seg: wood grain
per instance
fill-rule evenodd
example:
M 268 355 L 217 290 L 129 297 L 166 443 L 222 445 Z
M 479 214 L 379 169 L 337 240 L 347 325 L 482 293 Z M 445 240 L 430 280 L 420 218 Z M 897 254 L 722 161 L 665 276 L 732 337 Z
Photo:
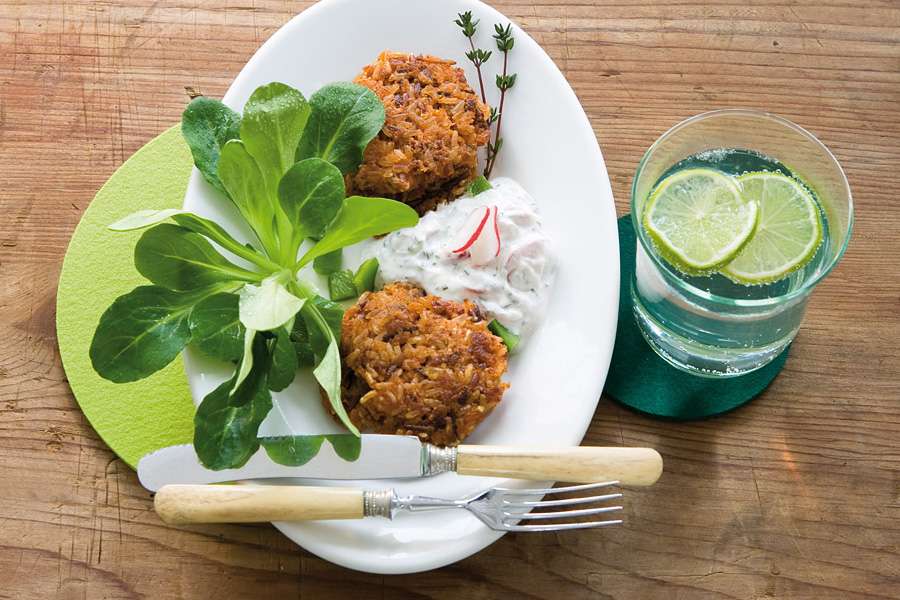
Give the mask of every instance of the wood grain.
M 54 328 L 56 282 L 67 241 L 93 193 L 127 156 L 178 119 L 189 92 L 219 96 L 259 44 L 309 2 L 250 0 L 0 1 L 0 598 L 325 598 L 367 596 L 389 598 L 900 598 L 900 200 L 900 6 L 895 0 L 655 0 L 510 0 L 496 3 L 544 46 L 574 86 L 600 139 L 620 213 L 625 211 L 631 177 L 641 154 L 662 131 L 684 117 L 716 107 L 751 106 L 776 112 L 810 129 L 834 151 L 848 173 L 856 202 L 855 236 L 841 265 L 816 292 L 784 373 L 759 400 L 725 417 L 686 425 L 649 420 L 602 399 L 585 444 L 655 446 L 666 459 L 666 472 L 655 488 L 628 491 L 626 527 L 556 535 L 509 535 L 474 557 L 425 575 L 381 577 L 347 571 L 309 555 L 268 526 L 195 526 L 183 531 L 162 525 L 134 474 L 109 452 L 78 411 L 60 366 Z

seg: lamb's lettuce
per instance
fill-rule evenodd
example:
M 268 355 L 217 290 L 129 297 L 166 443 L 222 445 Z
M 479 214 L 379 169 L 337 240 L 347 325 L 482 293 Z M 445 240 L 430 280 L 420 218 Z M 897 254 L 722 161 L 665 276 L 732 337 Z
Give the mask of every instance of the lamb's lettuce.
M 300 277 L 300 268 L 317 259 L 320 269 L 339 261 L 341 249 L 367 238 L 417 223 L 415 211 L 401 203 L 381 198 L 345 197 L 344 175 L 358 168 L 367 145 L 384 124 L 384 108 L 378 97 L 364 87 L 344 82 L 323 87 L 307 102 L 299 91 L 278 82 L 259 87 L 245 103 L 242 117 L 219 101 L 200 97 L 192 101 L 183 114 L 182 130 L 200 173 L 236 207 L 254 236 L 250 244 L 242 244 L 217 222 L 181 210 L 141 211 L 116 222 L 110 228 L 122 231 L 147 228 L 137 243 L 134 260 L 139 271 L 155 285 L 141 286 L 116 300 L 101 318 L 89 351 L 96 372 L 115 382 L 135 381 L 166 367 L 190 342 L 214 358 L 235 362 L 235 375 L 203 400 L 195 417 L 195 448 L 202 463 L 213 470 L 241 466 L 258 449 L 258 427 L 273 405 L 270 393 L 289 386 L 298 367 L 311 367 L 336 414 L 354 435 L 326 437 L 343 457 L 358 455 L 358 432 L 349 419 L 340 400 L 341 369 L 339 347 L 342 307 L 322 297 Z M 267 451 L 292 462 L 317 445 L 294 436 L 289 441 L 267 442 Z M 298 260 L 299 248 L 307 238 L 314 241 Z
M 218 165 L 221 149 L 228 141 L 239 137 L 241 116 L 220 102 L 201 96 L 193 100 L 184 112 L 182 119 L 182 133 L 191 151 L 196 167 L 208 182 L 221 191 L 226 192 L 218 175 Z
M 173 291 L 160 286 L 153 285 L 139 287 L 116 299 L 101 317 L 89 350 L 93 368 L 104 378 L 117 383 L 130 382 L 145 378 L 171 363 L 191 340 L 190 315 L 193 308 L 204 296 L 203 292 L 186 293 Z
M 298 355 L 291 340 L 290 333 L 285 327 L 281 327 L 272 332 L 275 336 L 272 342 L 272 362 L 269 373 L 268 380 L 269 389 L 276 392 L 284 389 L 292 383 L 299 365 Z
M 365 148 L 381 129 L 385 119 L 384 107 L 380 100 L 367 88 L 351 83 L 336 83 L 324 87 L 311 96 L 312 113 L 297 150 L 297 160 L 313 157 L 319 157 L 333 164 L 344 174 L 355 171 L 362 161 Z
M 238 295 L 230 293 L 218 293 L 205 298 L 192 307 L 189 318 L 191 337 L 191 343 L 207 355 L 220 360 L 234 362 L 240 360 L 243 354 L 244 326 L 240 323 L 238 308 Z
M 297 264 L 297 268 L 301 268 L 316 258 L 357 243 L 374 236 L 385 234 L 395 230 L 415 225 L 418 221 L 418 215 L 410 206 L 390 199 L 351 196 L 344 199 L 341 209 L 323 237 L 303 255 Z
M 265 279 L 260 285 L 246 285 L 240 290 L 239 311 L 240 321 L 245 327 L 261 331 L 271 331 L 283 326 L 302 308 L 306 299 L 295 296 L 287 289 L 282 281 L 283 277 L 279 272 Z
M 226 259 L 203 236 L 177 225 L 162 223 L 145 231 L 135 246 L 134 260 L 136 268 L 142 275 L 153 283 L 171 290 L 182 291 L 200 288 L 222 282 L 259 282 L 260 274 L 237 266 Z
M 318 158 L 308 158 L 294 164 L 284 175 L 280 182 L 278 196 L 281 206 L 298 236 L 294 253 L 304 237 L 321 238 L 341 208 L 345 193 L 343 177 L 338 169 L 330 163 Z
M 325 435 L 283 436 L 262 437 L 258 440 L 271 459 L 277 463 L 292 466 L 300 466 L 307 463 L 317 455 L 324 441 L 328 441 L 338 456 L 347 461 L 355 461 L 361 453 L 361 441 L 359 437 L 347 434 L 327 434 Z
M 210 469 L 236 468 L 246 463 L 259 447 L 258 434 L 259 426 L 272 408 L 272 399 L 267 383 L 270 356 L 266 341 L 260 336 L 255 336 L 251 349 L 252 367 L 242 382 L 237 382 L 239 374 L 225 382 L 205 397 L 198 408 L 194 418 L 194 447 L 200 461 Z

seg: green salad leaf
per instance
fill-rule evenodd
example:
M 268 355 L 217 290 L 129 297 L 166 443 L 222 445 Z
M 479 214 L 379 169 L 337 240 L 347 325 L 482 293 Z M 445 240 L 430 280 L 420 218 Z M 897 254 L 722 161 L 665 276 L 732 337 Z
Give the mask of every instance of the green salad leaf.
M 307 463 L 318 454 L 324 441 L 329 441 L 338 456 L 347 461 L 353 462 L 359 457 L 361 450 L 361 438 L 353 435 L 341 434 L 277 436 L 259 438 L 259 442 L 273 461 L 286 466 L 300 466 Z
M 134 381 L 147 377 L 168 365 L 184 348 L 192 340 L 189 322 L 190 314 L 198 298 L 198 293 L 182 293 L 169 290 L 159 286 L 141 286 L 116 299 L 101 317 L 89 350 L 93 368 L 104 378 L 117 383 Z
M 304 131 L 296 155 L 297 160 L 313 157 L 319 157 L 333 164 L 344 174 L 355 171 L 362 161 L 365 148 L 381 129 L 386 118 L 382 101 L 370 90 L 354 83 L 342 82 L 325 86 L 311 96 L 310 101 L 312 109 L 307 127 Z
M 298 263 L 298 269 L 317 257 L 354 244 L 374 236 L 381 235 L 402 228 L 413 226 L 418 223 L 418 216 L 414 209 L 404 203 L 389 199 L 351 196 L 344 200 L 340 211 L 324 236 L 309 250 L 305 253 Z
M 338 169 L 330 163 L 318 158 L 309 158 L 294 164 L 284 175 L 279 185 L 278 196 L 281 206 L 294 228 L 297 237 L 295 251 L 304 237 L 320 238 L 341 209 L 345 193 L 343 177 Z
M 254 362 L 254 356 L 252 350 L 254 343 L 257 338 L 257 331 L 247 327 L 244 332 L 242 356 L 235 374 L 230 393 L 232 394 L 236 393 L 240 386 L 250 374 L 252 370 Z
M 246 463 L 259 447 L 258 434 L 259 426 L 272 408 L 272 400 L 267 384 L 267 376 L 270 361 L 269 350 L 263 336 L 255 336 L 252 345 L 252 366 L 243 381 L 238 382 L 238 375 L 225 382 L 204 398 L 197 410 L 194 420 L 194 447 L 200 461 L 208 468 L 216 470 L 239 467 Z
M 266 279 L 259 285 L 245 285 L 240 292 L 239 309 L 240 321 L 245 327 L 259 331 L 268 331 L 281 327 L 294 317 L 304 304 L 305 300 L 296 296 L 290 292 L 280 280 L 280 274 L 276 274 Z
M 302 94 L 297 90 L 282 83 L 274 82 L 256 89 L 245 104 L 240 129 L 240 137 L 248 153 L 254 158 L 260 169 L 267 187 L 267 195 L 270 199 L 276 196 L 279 182 L 284 174 L 294 163 L 295 152 L 309 117 L 310 108 Z
M 329 339 L 328 345 L 325 353 L 318 365 L 314 368 L 313 373 L 319 384 L 325 392 L 332 409 L 341 421 L 354 435 L 358 436 L 359 432 L 357 428 L 350 420 L 341 399 L 340 385 L 341 381 L 341 365 L 338 344 L 332 333 L 326 328 Z
M 217 252 L 203 236 L 177 225 L 163 223 L 146 230 L 136 244 L 134 262 L 138 271 L 151 282 L 171 290 L 180 291 L 195 289 L 222 282 L 257 282 L 261 279 L 259 274 L 234 265 Z
M 192 344 L 210 357 L 232 362 L 239 361 L 243 355 L 244 326 L 240 323 L 238 309 L 238 295 L 223 292 L 209 296 L 197 303 L 190 312 L 189 323 Z
M 249 153 L 241 140 L 230 140 L 222 149 L 219 161 L 219 175 L 232 201 L 254 232 L 269 258 L 277 259 L 279 255 L 279 241 L 275 218 L 276 207 L 268 193 L 266 181 L 258 164 Z
M 164 209 L 160 210 L 144 209 L 135 212 L 109 225 L 108 230 L 121 232 L 141 229 L 161 222 L 183 212 L 181 209 Z
M 235 255 L 254 264 L 261 269 L 269 272 L 280 269 L 279 265 L 273 262 L 258 252 L 251 246 L 240 243 L 218 224 L 208 219 L 203 218 L 191 213 L 182 212 L 171 217 L 177 224 L 189 230 L 204 236 Z
M 239 234 L 252 240 L 244 245 L 220 223 L 183 210 L 138 211 L 110 225 L 113 231 L 143 230 L 135 246 L 135 268 L 152 283 L 119 297 L 100 318 L 90 349 L 91 364 L 102 377 L 115 382 L 135 381 L 168 365 L 190 343 L 211 357 L 236 364 L 233 376 L 204 399 L 195 416 L 195 448 L 202 463 L 213 470 L 241 466 L 258 448 L 257 429 L 273 405 L 270 392 L 283 390 L 292 383 L 298 367 L 310 368 L 334 410 L 353 435 L 325 436 L 343 458 L 358 456 L 358 431 L 349 420 L 340 399 L 341 365 L 338 344 L 343 313 L 341 306 L 320 296 L 300 271 L 312 261 L 317 273 L 340 273 L 342 290 L 333 289 L 334 297 L 349 298 L 373 288 L 378 262 L 366 261 L 356 273 L 342 271 L 342 247 L 418 223 L 416 212 L 405 204 L 382 198 L 346 197 L 344 176 L 359 167 L 367 144 L 379 133 L 385 118 L 384 106 L 373 92 L 350 82 L 324 86 L 307 101 L 299 91 L 277 81 L 256 89 L 247 100 L 241 116 L 217 100 L 198 97 L 184 111 L 181 128 L 199 172 L 235 206 L 241 218 Z M 291 440 L 290 461 L 306 455 L 316 442 Z M 308 238 L 314 243 L 298 260 L 301 246 Z
M 325 439 L 325 435 L 308 435 L 304 436 L 275 436 L 259 438 L 259 442 L 271 459 L 276 463 L 288 466 L 300 466 L 306 464 L 317 455 Z
M 207 181 L 222 192 L 226 191 L 218 175 L 218 164 L 222 147 L 229 141 L 239 137 L 241 117 L 221 102 L 201 96 L 193 99 L 184 112 L 182 118 L 182 133 L 190 149 L 196 166 Z
M 299 365 L 298 355 L 292 342 L 290 332 L 283 326 L 274 331 L 275 338 L 271 341 L 272 347 L 272 362 L 268 378 L 268 386 L 271 391 L 281 391 L 289 386 L 293 381 Z

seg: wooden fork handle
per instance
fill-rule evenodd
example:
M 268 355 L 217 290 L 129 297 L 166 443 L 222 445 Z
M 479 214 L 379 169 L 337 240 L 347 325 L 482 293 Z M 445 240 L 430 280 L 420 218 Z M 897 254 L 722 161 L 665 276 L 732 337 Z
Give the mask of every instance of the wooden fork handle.
M 456 472 L 462 475 L 486 476 L 585 483 L 617 480 L 623 485 L 648 486 L 656 482 L 662 473 L 662 458 L 656 450 L 648 448 L 599 447 L 534 448 L 470 445 L 462 445 L 458 447 Z
M 363 490 L 348 488 L 330 487 L 270 486 L 236 485 L 165 485 L 157 492 L 154 502 L 155 510 L 164 522 L 175 525 L 195 523 L 231 523 L 277 521 L 296 521 L 330 519 L 359 519 L 364 517 Z

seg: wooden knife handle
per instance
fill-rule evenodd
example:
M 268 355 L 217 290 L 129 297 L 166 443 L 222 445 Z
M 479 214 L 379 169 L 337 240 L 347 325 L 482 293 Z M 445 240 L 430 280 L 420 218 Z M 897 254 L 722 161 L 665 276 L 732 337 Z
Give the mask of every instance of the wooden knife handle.
M 166 523 L 177 525 L 196 523 L 230 523 L 280 521 L 296 521 L 330 519 L 359 519 L 364 517 L 363 491 L 358 489 L 333 487 L 272 486 L 236 485 L 165 485 L 157 492 L 154 502 L 156 512 Z
M 498 446 L 462 445 L 458 447 L 456 472 L 462 475 L 486 476 L 585 483 L 617 480 L 623 485 L 646 486 L 656 483 L 662 472 L 662 458 L 656 450 L 649 448 L 603 447 L 530 448 Z

